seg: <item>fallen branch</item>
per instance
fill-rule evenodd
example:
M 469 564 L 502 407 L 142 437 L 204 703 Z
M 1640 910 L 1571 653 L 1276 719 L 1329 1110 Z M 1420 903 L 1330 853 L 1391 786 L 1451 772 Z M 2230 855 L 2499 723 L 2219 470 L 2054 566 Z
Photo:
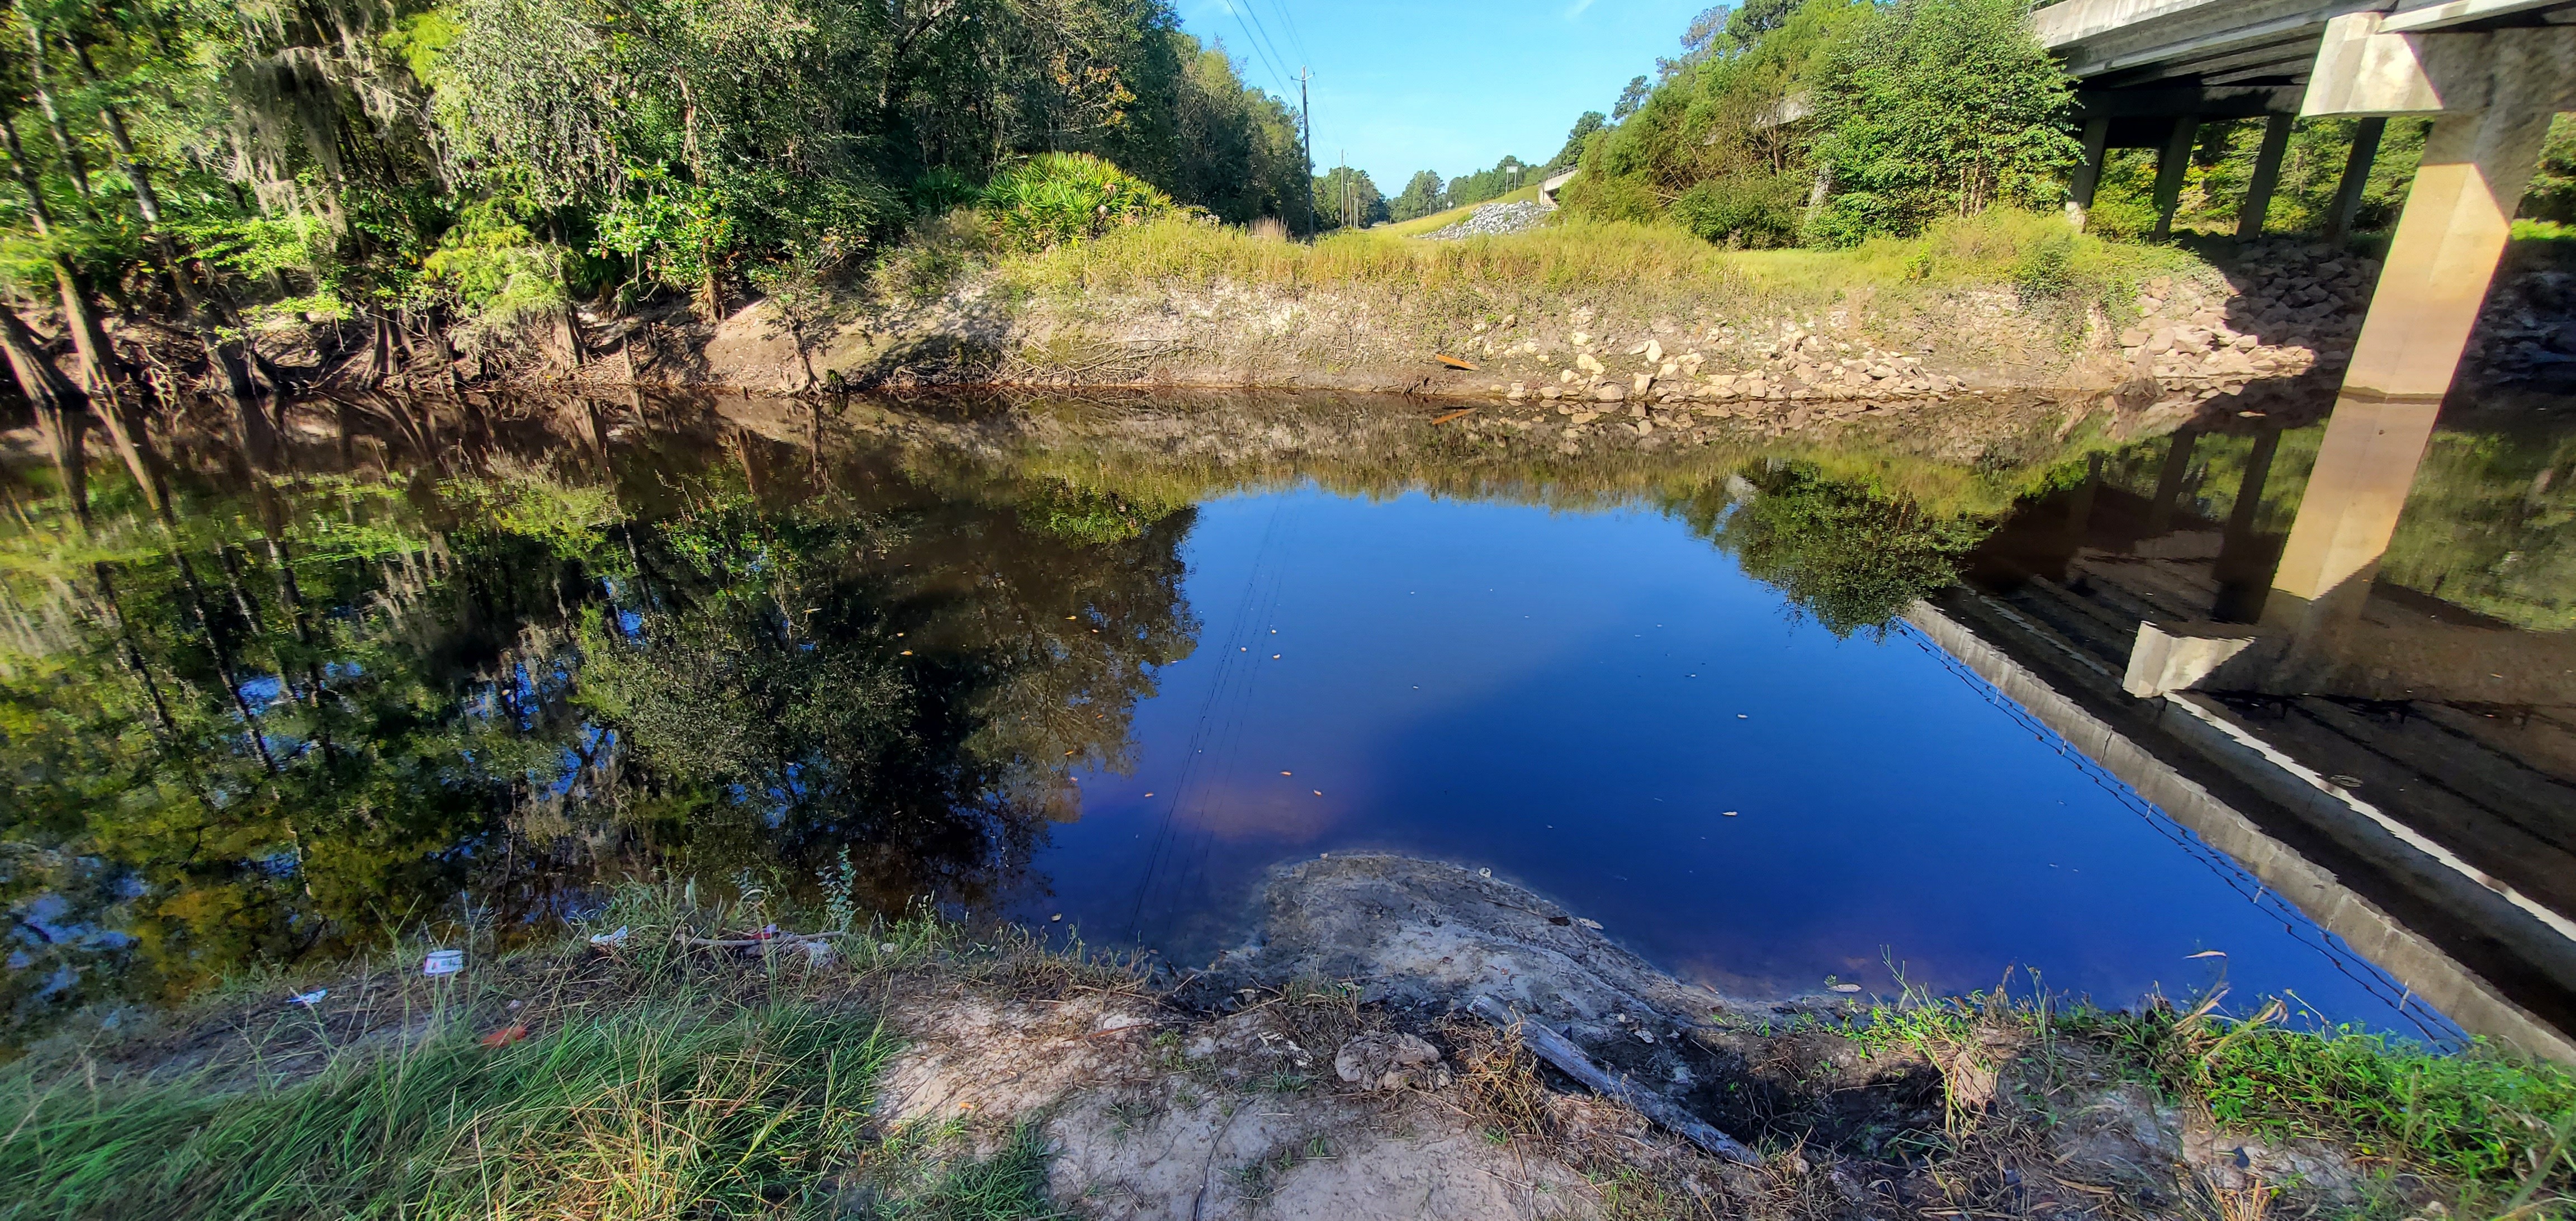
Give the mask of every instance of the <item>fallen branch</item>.
M 731 939 L 709 939 L 683 935 L 679 939 L 683 945 L 701 948 L 745 948 L 816 941 L 846 935 L 837 931 L 821 931 L 812 933 L 791 933 L 783 932 L 766 937 Z
M 1629 1106 L 1650 1120 L 1673 1131 L 1707 1151 L 1750 1166 L 1762 1165 L 1762 1156 L 1740 1142 L 1696 1118 L 1659 1095 L 1607 1074 L 1573 1043 L 1542 1024 L 1520 1018 L 1490 996 L 1479 995 L 1469 1007 L 1472 1012 L 1508 1032 L 1515 1032 L 1522 1043 L 1539 1057 L 1597 1093 Z

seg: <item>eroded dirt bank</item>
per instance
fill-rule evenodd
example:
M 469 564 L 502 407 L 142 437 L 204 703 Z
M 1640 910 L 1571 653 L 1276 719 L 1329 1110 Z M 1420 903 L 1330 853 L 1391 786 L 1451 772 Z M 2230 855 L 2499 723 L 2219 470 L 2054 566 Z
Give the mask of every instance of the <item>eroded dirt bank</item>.
M 952 386 L 1071 388 L 1276 388 L 1522 399 L 1595 409 L 1704 403 L 1751 415 L 1782 414 L 1805 402 L 1890 402 L 1976 391 L 2117 392 L 2136 405 L 2331 391 L 2347 360 L 2379 268 L 2373 260 L 2285 239 L 2245 245 L 2226 263 L 2150 277 L 2105 303 L 2004 284 L 1940 288 L 1908 284 L 1752 287 L 1714 298 L 1643 286 L 1632 292 L 1581 292 L 1507 283 L 1428 291 L 1391 284 L 1289 287 L 1228 281 L 1120 289 L 1031 291 L 978 272 L 926 296 L 850 288 L 789 299 L 752 299 L 711 325 L 677 301 L 627 314 L 584 309 L 504 328 L 466 328 L 451 349 L 422 339 L 373 356 L 370 336 L 344 324 L 272 332 L 262 339 L 261 377 L 292 389 L 596 386 L 696 387 L 764 392 Z M 2576 370 L 2576 275 L 2542 253 L 2508 261 L 2463 366 L 2469 386 L 2565 386 Z M 147 327 L 119 337 L 174 388 L 221 394 L 192 338 Z
M 629 891 L 606 929 L 424 979 L 419 952 L 309 980 L 244 982 L 229 999 L 160 1018 L 103 1019 L 32 1048 L 22 1070 L 66 1082 L 56 1107 L 155 1088 L 184 1091 L 188 1111 L 267 1106 L 428 1065 L 542 1066 L 615 1014 L 682 1031 L 841 1014 L 870 1075 L 817 1115 L 805 1095 L 736 1082 L 737 1103 L 851 1135 L 769 1169 L 760 1189 L 781 1216 L 1073 1216 L 1109 1219 L 1520 1217 L 2259 1218 L 2272 1214 L 2495 1215 L 2519 1182 L 2545 1203 L 2566 1190 L 2547 1137 L 2470 1112 L 2558 1078 L 2496 1076 L 2466 1091 L 2415 1079 L 2410 1096 L 2455 1127 L 2406 1133 L 2367 1129 L 2364 1099 L 2283 1094 L 2267 1114 L 2316 1138 L 2233 1131 L 2213 1120 L 2211 1064 L 2243 1034 L 2194 1013 L 2035 1012 L 1997 999 L 1833 995 L 1754 1003 L 1680 984 L 1616 945 L 1616 931 L 1482 870 L 1383 855 L 1333 855 L 1276 870 L 1249 941 L 1198 971 L 1072 954 L 1008 927 L 972 931 L 921 916 L 834 933 L 782 933 L 758 900 L 708 906 L 683 889 Z M 1752 1146 L 1747 1158 L 1719 1158 L 1574 1082 L 1525 1050 L 1544 1026 L 1656 1107 L 1674 1107 Z M 603 1141 L 629 1094 L 686 1111 L 723 1064 L 681 1062 L 566 1104 Z M 2453 1180 L 2423 1162 L 2455 1128 L 2477 1141 L 2504 1139 L 2506 1164 Z M 657 1115 L 634 1148 L 680 1166 L 706 1138 Z M 959 1185 L 992 1184 L 1000 1165 L 1016 1166 L 1007 1201 Z M 650 1178 L 610 1142 L 611 1176 Z M 1481 997 L 1501 1004 L 1502 1023 L 1467 1011 Z
M 2035 1070 L 2038 1039 L 2024 1023 L 1964 1021 L 1855 1037 L 1859 998 L 1827 996 L 1753 1005 L 1680 984 L 1618 947 L 1598 925 L 1526 890 L 1458 866 L 1360 854 L 1309 861 L 1280 872 L 1267 891 L 1261 933 L 1170 993 L 1009 999 L 973 994 L 897 1009 L 912 1042 L 884 1103 L 889 1120 L 971 1115 L 991 1134 L 1034 1122 L 1059 1151 L 1051 1181 L 1057 1198 L 1083 1215 L 1116 1218 L 1627 1216 L 2192 1216 L 2284 1188 L 2293 1206 L 2357 1203 L 2355 1164 L 2339 1150 L 2228 1133 L 2116 1072 L 2073 1039 L 2048 1047 L 2054 1068 Z M 1462 1010 L 1481 994 L 1567 1036 L 1612 1072 L 1653 1089 L 1762 1151 L 1758 1167 L 1718 1160 L 1539 1066 L 1508 1035 Z M 1415 1042 L 1439 1059 L 1403 1063 L 1390 1049 Z

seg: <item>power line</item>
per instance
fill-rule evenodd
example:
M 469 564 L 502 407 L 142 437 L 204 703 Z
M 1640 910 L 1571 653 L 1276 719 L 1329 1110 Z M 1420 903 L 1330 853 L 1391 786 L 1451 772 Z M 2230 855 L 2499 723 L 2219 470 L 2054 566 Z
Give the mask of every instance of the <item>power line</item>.
M 1275 63 L 1284 65 L 1287 57 L 1279 55 L 1275 44 L 1270 41 L 1265 27 L 1251 0 L 1229 0 L 1229 7 L 1237 13 L 1239 24 L 1248 17 L 1251 31 L 1258 36 L 1263 46 L 1267 48 Z
M 1301 62 L 1311 63 L 1313 58 L 1302 43 L 1302 39 L 1285 0 L 1270 0 L 1289 35 L 1291 44 Z
M 1255 25 L 1246 21 L 1249 0 L 1227 0 L 1226 9 L 1237 18 L 1238 26 L 1244 31 L 1252 57 L 1260 61 L 1270 73 L 1283 94 L 1290 75 L 1284 69 L 1282 59 L 1266 47 L 1266 42 L 1255 34 Z M 1257 23 L 1257 14 L 1252 20 Z

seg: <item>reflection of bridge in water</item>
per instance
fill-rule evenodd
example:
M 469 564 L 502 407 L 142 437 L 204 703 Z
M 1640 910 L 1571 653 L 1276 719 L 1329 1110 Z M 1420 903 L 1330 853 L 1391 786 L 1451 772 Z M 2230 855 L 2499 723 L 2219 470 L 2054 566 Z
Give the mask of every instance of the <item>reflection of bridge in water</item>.
M 2277 433 L 2258 441 L 2230 522 L 2204 522 L 2176 512 L 2193 436 L 2178 435 L 2156 490 L 2146 497 L 2090 485 L 2067 497 L 2061 525 L 2017 525 L 1987 548 L 1984 581 L 1916 607 L 1916 627 L 2461 1026 L 2564 1060 L 2576 1060 L 2576 638 L 2514 629 L 2376 578 L 2554 113 L 2576 105 L 2576 0 L 2069 0 L 2034 12 L 2030 28 L 2077 79 L 2085 150 L 2068 209 L 2080 226 L 2110 147 L 2158 148 L 2157 236 L 2169 230 L 2200 123 L 2263 116 L 2267 127 L 2238 223 L 2239 238 L 2259 235 L 2296 117 L 2361 119 L 2329 226 L 2334 240 L 2349 226 L 2387 117 L 2430 116 L 2425 148 L 2295 520 L 2285 536 L 2253 528 Z
M 2258 530 L 2258 510 L 2280 433 L 2256 436 L 2227 522 L 2203 520 L 2180 506 L 2197 434 L 2174 436 L 2154 492 L 2142 495 L 2095 479 L 2016 519 L 1979 551 L 1970 583 L 1914 608 L 1910 624 L 2012 700 L 2380 969 L 2402 990 L 2476 1032 L 2564 1061 L 2576 1058 L 2576 635 L 2525 631 L 2373 577 L 2379 553 L 2346 552 L 2356 571 L 2321 598 L 2308 596 L 2295 561 L 2302 537 L 2383 502 L 2388 511 L 2376 545 L 2384 552 L 2416 461 L 2391 462 L 2366 447 L 2337 446 L 2332 423 L 2287 537 Z

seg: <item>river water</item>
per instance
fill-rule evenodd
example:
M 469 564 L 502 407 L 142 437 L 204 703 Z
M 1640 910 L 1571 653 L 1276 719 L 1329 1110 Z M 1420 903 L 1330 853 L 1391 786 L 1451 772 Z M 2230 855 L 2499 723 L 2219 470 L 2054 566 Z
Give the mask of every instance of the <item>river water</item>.
M 1949 654 L 1904 613 L 1922 595 L 2018 598 L 2144 536 L 2136 508 L 2165 484 L 2153 537 L 2271 540 L 2295 513 L 2317 428 L 2251 420 L 2201 436 L 2183 460 L 2155 422 L 2043 401 L 1971 403 L 1771 430 L 1524 427 L 1537 409 L 1455 417 L 1408 401 L 1273 398 L 893 402 L 620 398 L 613 401 L 301 404 L 285 451 L 249 456 L 214 438 L 173 444 L 167 519 L 116 468 L 92 467 L 93 526 L 77 529 L 43 468 L 12 468 L 6 661 L 8 997 L 18 1038 L 83 1005 L 168 1001 L 243 970 L 371 950 L 404 933 L 511 942 L 592 910 L 621 879 L 686 879 L 820 894 L 839 875 L 862 907 L 1007 918 L 1192 965 L 1245 937 L 1266 870 L 1321 853 L 1388 850 L 1477 866 L 1550 895 L 1662 967 L 1732 994 L 2034 986 L 2116 1007 L 2228 985 L 2233 1011 L 2278 994 L 2307 1019 L 2447 1039 L 2451 1019 Z M 2521 631 L 2563 633 L 2576 606 L 2566 434 L 2470 423 L 2444 432 L 2383 576 Z

